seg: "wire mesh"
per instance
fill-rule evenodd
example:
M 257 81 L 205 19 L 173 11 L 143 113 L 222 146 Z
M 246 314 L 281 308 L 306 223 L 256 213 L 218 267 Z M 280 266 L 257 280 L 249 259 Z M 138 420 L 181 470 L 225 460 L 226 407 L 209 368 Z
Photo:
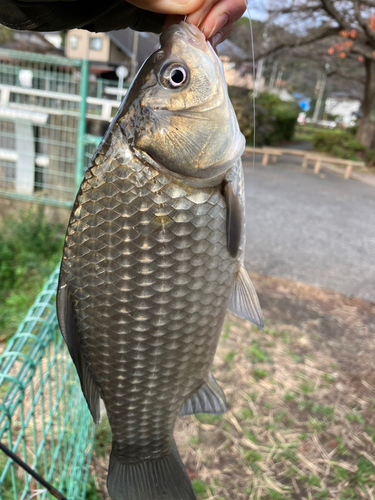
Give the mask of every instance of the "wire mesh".
M 86 61 L 0 49 L 0 195 L 8 197 L 60 206 L 71 206 L 78 186 L 78 181 L 84 167 L 81 162 L 84 154 L 84 136 L 86 117 L 109 122 L 114 115 L 119 103 L 113 95 L 102 99 L 105 89 L 112 87 L 108 81 L 91 82 L 92 91 L 100 94 L 100 98 L 87 96 L 89 77 Z
M 82 394 L 76 371 L 64 343 L 58 328 L 55 305 L 55 296 L 58 278 L 58 269 L 51 276 L 0 358 L 0 423 L 0 440 L 30 466 L 65 495 L 70 500 L 83 500 L 85 497 L 94 432 L 92 420 Z M 53 498 L 30 477 L 5 456 L 0 455 L 0 500 L 22 500 L 37 496 L 38 499 Z
M 99 78 L 89 74 L 88 61 L 0 49 L 0 196 L 59 206 L 71 206 L 84 169 L 85 149 L 91 150 L 91 141 L 87 146 L 84 138 L 86 118 L 98 124 L 109 123 L 115 114 L 122 99 L 126 92 L 126 88 L 118 89 L 118 81 Z
M 38 197 L 38 201 L 62 206 L 71 204 L 76 190 L 77 133 L 79 125 L 80 115 L 82 61 L 71 60 L 64 58 L 0 49 L 0 190 L 3 195 L 28 200 Z

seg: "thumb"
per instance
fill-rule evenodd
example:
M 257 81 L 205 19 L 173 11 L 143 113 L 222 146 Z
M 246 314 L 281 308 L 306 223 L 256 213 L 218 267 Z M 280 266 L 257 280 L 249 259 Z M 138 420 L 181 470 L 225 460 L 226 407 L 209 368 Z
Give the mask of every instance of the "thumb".
M 196 11 L 204 4 L 204 0 L 126 0 L 131 4 L 139 8 L 153 12 L 157 13 L 173 15 L 179 15 L 184 16 Z

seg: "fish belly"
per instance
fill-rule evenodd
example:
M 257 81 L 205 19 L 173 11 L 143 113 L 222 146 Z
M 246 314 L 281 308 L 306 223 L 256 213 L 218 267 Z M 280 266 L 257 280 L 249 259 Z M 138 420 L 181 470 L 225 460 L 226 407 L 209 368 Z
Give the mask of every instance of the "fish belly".
M 106 407 L 113 434 L 114 450 L 123 461 L 131 463 L 161 457 L 170 453 L 175 420 L 182 403 L 206 382 L 216 349 L 238 262 L 229 256 L 226 244 L 226 211 L 225 202 L 219 188 L 193 188 L 185 185 L 134 158 L 125 165 L 118 160 L 99 158 L 87 172 L 78 195 L 67 233 L 62 264 L 71 295 L 77 332 L 84 358 Z

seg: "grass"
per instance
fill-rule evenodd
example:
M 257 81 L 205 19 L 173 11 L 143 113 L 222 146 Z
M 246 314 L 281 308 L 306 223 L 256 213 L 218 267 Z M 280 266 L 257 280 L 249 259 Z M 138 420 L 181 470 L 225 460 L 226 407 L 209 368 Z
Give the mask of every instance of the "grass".
M 39 293 L 44 283 L 59 261 L 62 251 L 64 228 L 60 225 L 52 224 L 47 222 L 42 205 L 21 215 L 17 218 L 4 220 L 0 228 L 0 341 L 4 341 L 12 335 Z
M 375 395 L 363 385 L 352 382 L 354 357 L 353 342 L 354 337 L 350 336 L 350 369 L 346 372 L 344 366 L 320 338 L 315 339 L 309 316 L 297 327 L 266 318 L 266 326 L 262 331 L 228 314 L 215 359 L 215 375 L 226 394 L 228 410 L 224 415 L 197 415 L 177 420 L 175 438 L 198 500 L 375 500 Z M 102 499 L 109 500 L 105 492 L 106 471 L 108 466 L 109 434 L 99 428 L 94 454 L 95 480 L 100 484 Z M 343 352 L 343 333 L 354 321 L 356 329 L 364 330 L 350 307 L 348 311 L 348 323 L 340 323 L 340 335 L 335 339 L 330 336 L 330 349 L 333 342 L 337 342 L 337 352 Z M 368 377 L 363 380 L 373 388 L 375 380 L 372 376 L 372 353 L 369 353 Z M 330 306 L 341 313 L 346 309 L 330 302 Z M 358 348 L 360 353 L 364 352 L 363 336 Z M 369 330 L 368 337 L 373 343 L 373 333 Z M 297 292 L 299 307 L 301 289 Z M 313 311 L 321 310 L 314 306 Z

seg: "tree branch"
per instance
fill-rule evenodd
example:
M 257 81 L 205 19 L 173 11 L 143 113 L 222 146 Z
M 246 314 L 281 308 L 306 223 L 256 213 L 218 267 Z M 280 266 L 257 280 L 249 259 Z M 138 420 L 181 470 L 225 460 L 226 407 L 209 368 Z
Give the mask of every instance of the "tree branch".
M 340 14 L 336 9 L 332 1 L 330 0 L 320 0 L 322 5 L 322 7 L 330 16 L 332 18 L 338 23 L 341 29 L 346 30 L 350 29 L 350 26 Z M 357 2 L 357 0 L 354 0 L 353 4 Z
M 374 33 L 370 28 L 368 24 L 363 18 L 361 14 L 360 9 L 359 2 L 358 4 L 355 0 L 353 3 L 356 19 L 358 23 L 361 27 L 368 38 L 368 39 L 374 43 L 375 43 L 375 37 Z
M 325 26 L 320 29 L 314 31 L 305 36 L 305 37 L 288 41 L 284 41 L 277 45 L 258 55 L 257 60 L 268 56 L 282 49 L 311 44 L 316 41 L 335 36 L 339 35 L 341 29 L 328 26 Z

